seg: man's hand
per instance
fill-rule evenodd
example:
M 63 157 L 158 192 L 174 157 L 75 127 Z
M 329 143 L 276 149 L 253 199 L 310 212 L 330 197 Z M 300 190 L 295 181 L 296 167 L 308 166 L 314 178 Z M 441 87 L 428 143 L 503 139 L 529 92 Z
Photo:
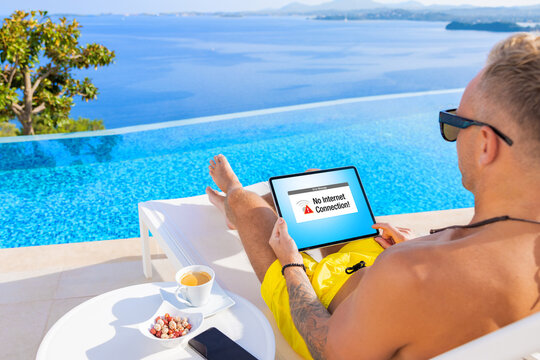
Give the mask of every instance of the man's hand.
M 375 223 L 372 227 L 376 229 L 382 229 L 382 235 L 374 238 L 374 240 L 378 243 L 385 249 L 395 244 L 412 239 L 416 237 L 410 229 L 406 228 L 399 227 L 395 227 L 387 223 Z
M 297 247 L 294 241 L 288 233 L 287 224 L 283 218 L 278 218 L 276 222 L 272 233 L 269 242 L 269 244 L 272 248 L 281 264 L 283 265 L 291 263 L 303 263 L 303 259 L 299 252 Z

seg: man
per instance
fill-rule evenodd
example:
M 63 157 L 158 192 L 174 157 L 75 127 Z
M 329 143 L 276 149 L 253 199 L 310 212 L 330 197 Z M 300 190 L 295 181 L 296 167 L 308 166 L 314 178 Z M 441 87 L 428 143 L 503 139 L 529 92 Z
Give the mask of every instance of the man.
M 540 37 L 532 34 L 517 34 L 496 45 L 490 54 L 486 66 L 467 86 L 456 114 L 441 111 L 441 133 L 449 141 L 457 140 L 458 159 L 463 185 L 475 195 L 475 213 L 470 225 L 446 229 L 408 242 L 408 231 L 385 224 L 376 224 L 383 234 L 375 239 L 385 249 L 371 266 L 360 270 L 347 278 L 325 308 L 321 295 L 314 290 L 313 265 L 307 257 L 299 253 L 283 219 L 278 219 L 269 201 L 243 189 L 225 157 L 219 154 L 210 163 L 210 174 L 219 188 L 227 194 L 224 198 L 208 187 L 209 199 L 226 214 L 229 226 L 236 228 L 255 271 L 262 283 L 262 293 L 286 337 L 298 352 L 308 357 L 290 331 L 281 327 L 292 320 L 313 358 L 396 359 L 422 359 L 437 355 L 534 313 L 540 309 Z M 286 287 L 289 299 L 278 293 L 281 286 Z

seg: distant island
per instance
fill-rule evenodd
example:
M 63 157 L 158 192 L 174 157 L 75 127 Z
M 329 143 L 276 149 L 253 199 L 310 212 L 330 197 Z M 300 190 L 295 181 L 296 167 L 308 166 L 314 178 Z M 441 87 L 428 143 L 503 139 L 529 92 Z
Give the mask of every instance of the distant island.
M 129 16 L 214 16 L 229 18 L 249 16 L 304 16 L 309 19 L 316 20 L 342 21 L 363 20 L 398 20 L 421 21 L 435 21 L 449 23 L 448 30 L 472 30 L 513 32 L 522 31 L 540 30 L 540 4 L 525 6 L 503 6 L 477 7 L 469 5 L 426 5 L 414 0 L 400 0 L 403 2 L 385 3 L 380 3 L 376 0 L 328 0 L 316 5 L 309 5 L 297 2 L 290 3 L 280 8 L 250 11 L 228 11 L 206 12 L 191 11 L 169 12 L 117 14 L 100 14 L 106 16 L 114 15 Z M 80 14 L 63 14 L 68 17 L 77 16 L 83 16 Z M 530 27 L 518 25 L 530 23 L 536 24 Z M 57 17 L 61 14 L 53 14 Z
M 317 15 L 312 18 L 315 20 L 332 20 L 336 21 L 363 20 L 401 20 L 424 21 L 448 21 L 452 20 L 451 16 L 447 14 L 439 12 L 420 12 L 401 9 L 380 9 L 376 11 L 362 12 L 348 12 L 344 14 L 325 14 Z
M 475 8 L 471 9 L 467 8 L 427 10 L 429 9 L 375 9 L 347 11 L 326 10 L 313 13 L 307 13 L 304 15 L 310 15 L 315 20 L 347 21 L 354 20 L 400 20 L 423 21 L 443 21 L 452 24 L 447 30 L 466 30 L 503 31 L 507 32 L 528 31 L 539 29 L 537 25 L 529 27 L 517 25 L 517 22 L 526 23 L 540 23 L 540 6 L 536 7 L 520 8 Z
M 304 15 L 316 20 L 344 21 L 359 20 L 400 20 L 425 21 L 458 22 L 470 25 L 493 22 L 508 23 L 514 23 L 516 27 L 512 28 L 508 25 L 495 25 L 493 29 L 508 29 L 499 31 L 528 31 L 528 29 L 519 27 L 518 23 L 540 23 L 540 5 L 526 6 L 513 6 L 485 7 L 442 5 L 427 5 L 414 1 L 408 1 L 397 3 L 385 4 L 370 0 L 334 0 L 317 5 L 308 5 L 297 3 L 290 4 L 277 10 L 263 12 L 267 15 Z M 497 31 L 490 28 L 488 31 Z M 483 25 L 474 25 L 481 27 Z
M 469 23 L 456 21 L 452 21 L 446 26 L 446 30 L 474 30 L 479 31 L 502 32 L 518 32 L 522 31 L 527 32 L 529 31 L 540 30 L 538 26 L 522 26 L 515 23 L 509 22 L 487 22 Z

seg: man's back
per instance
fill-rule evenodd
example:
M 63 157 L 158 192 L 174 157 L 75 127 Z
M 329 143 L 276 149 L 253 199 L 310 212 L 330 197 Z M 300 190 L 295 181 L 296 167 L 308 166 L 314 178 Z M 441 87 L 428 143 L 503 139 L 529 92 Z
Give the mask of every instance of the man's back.
M 397 266 L 415 283 L 413 292 L 402 295 L 410 298 L 406 302 L 413 305 L 404 310 L 412 320 L 408 325 L 411 338 L 393 357 L 397 359 L 414 359 L 430 357 L 458 346 L 534 313 L 540 310 L 540 236 L 538 232 L 539 225 L 507 222 L 487 225 L 481 228 L 462 230 L 447 230 L 434 237 L 420 238 L 389 249 L 389 258 L 395 265 L 381 260 L 380 266 Z

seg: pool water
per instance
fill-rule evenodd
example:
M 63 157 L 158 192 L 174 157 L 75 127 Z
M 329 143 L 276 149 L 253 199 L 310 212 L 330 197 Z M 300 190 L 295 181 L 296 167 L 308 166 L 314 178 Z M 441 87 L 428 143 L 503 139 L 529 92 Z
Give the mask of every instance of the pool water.
M 202 195 L 206 186 L 213 184 L 208 172 L 209 159 L 220 152 L 226 155 L 244 185 L 267 180 L 272 176 L 305 171 L 309 168 L 328 168 L 352 165 L 357 167 L 375 215 L 384 215 L 468 207 L 473 205 L 472 195 L 463 189 L 457 163 L 455 144 L 444 142 L 439 133 L 438 110 L 458 105 L 461 91 L 451 91 L 444 93 L 406 94 L 400 97 L 358 98 L 347 103 L 323 104 L 258 113 L 254 115 L 238 114 L 221 121 L 205 119 L 156 126 L 152 129 L 121 133 L 105 132 L 103 136 L 67 137 L 48 140 L 0 143 L 0 248 L 136 237 L 139 235 L 137 204 L 144 201 Z

